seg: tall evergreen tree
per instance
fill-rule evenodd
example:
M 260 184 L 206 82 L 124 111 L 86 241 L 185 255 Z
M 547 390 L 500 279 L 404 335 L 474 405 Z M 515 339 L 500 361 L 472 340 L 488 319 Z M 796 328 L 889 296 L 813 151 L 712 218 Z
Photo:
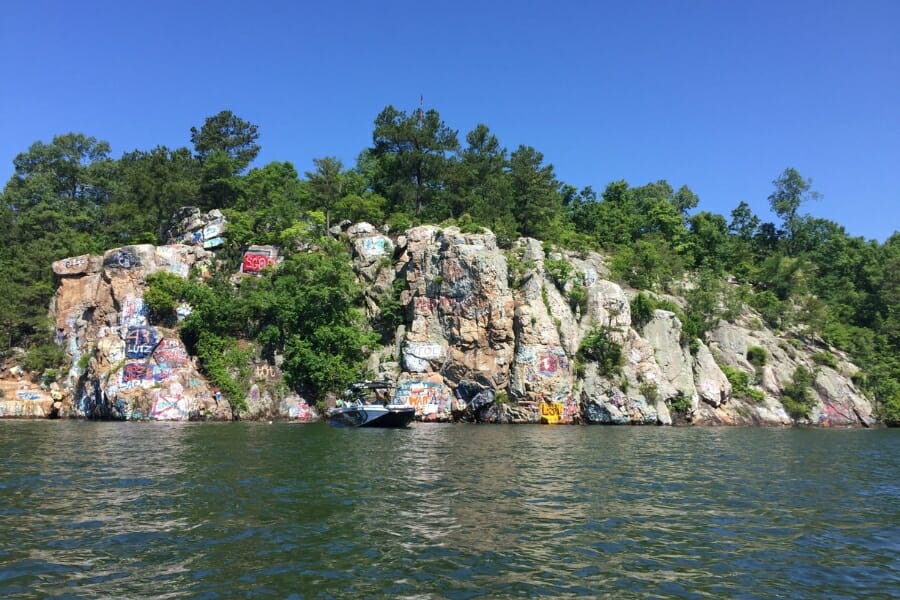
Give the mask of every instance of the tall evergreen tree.
M 409 115 L 389 105 L 375 119 L 372 154 L 379 163 L 376 190 L 387 198 L 395 210 L 411 210 L 418 216 L 422 216 L 431 203 L 439 203 L 448 177 L 452 158 L 459 149 L 457 134 L 446 125 L 435 110 L 422 111 Z M 437 219 L 448 215 L 432 214 Z

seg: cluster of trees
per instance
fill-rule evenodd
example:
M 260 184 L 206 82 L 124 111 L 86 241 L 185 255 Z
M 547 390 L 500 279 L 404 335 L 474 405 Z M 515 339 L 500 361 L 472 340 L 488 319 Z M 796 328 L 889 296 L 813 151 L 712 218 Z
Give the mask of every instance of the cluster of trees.
M 108 143 L 80 134 L 57 135 L 50 143 L 37 142 L 14 159 L 15 173 L 3 189 L 0 209 L 0 330 L 6 346 L 44 347 L 51 341 L 45 312 L 55 286 L 49 264 L 56 259 L 133 243 L 162 243 L 168 219 L 181 206 L 222 209 L 229 220 L 229 245 L 222 256 L 236 264 L 245 245 L 273 243 L 285 248 L 329 245 L 323 233 L 335 222 L 365 220 L 399 229 L 422 222 L 452 222 L 464 227 L 488 227 L 496 233 L 502 246 L 521 236 L 531 236 L 573 250 L 609 252 L 615 274 L 623 281 L 641 289 L 678 292 L 687 275 L 693 282 L 687 319 L 691 335 L 700 335 L 722 312 L 723 296 L 753 305 L 770 326 L 799 335 L 815 335 L 851 353 L 864 369 L 858 378 L 880 403 L 885 419 L 900 422 L 900 233 L 881 243 L 849 235 L 839 224 L 803 213 L 803 205 L 815 198 L 810 181 L 790 167 L 775 179 L 769 203 L 779 222 L 764 222 L 742 201 L 727 216 L 696 210 L 700 200 L 686 185 L 676 189 L 664 180 L 634 187 L 623 181 L 610 182 L 601 193 L 564 184 L 537 149 L 523 145 L 509 152 L 485 125 L 478 125 L 461 141 L 435 110 L 405 112 L 388 105 L 375 118 L 371 144 L 349 168 L 335 157 L 317 157 L 301 176 L 290 162 L 275 162 L 249 169 L 260 149 L 258 127 L 225 110 L 190 130 L 191 147 L 136 150 L 113 159 Z M 254 281 L 252 294 L 223 284 L 218 291 L 241 299 L 234 306 L 220 301 L 213 326 L 190 325 L 187 336 L 202 346 L 205 332 L 220 344 L 249 336 L 285 356 L 294 367 L 292 384 L 324 391 L 335 382 L 307 368 L 332 347 L 370 344 L 370 339 L 325 338 L 344 327 L 360 332 L 353 294 L 337 313 L 312 318 L 319 330 L 305 330 L 288 301 L 302 287 L 330 295 L 339 289 L 316 277 L 325 273 L 306 259 L 293 259 L 271 276 Z M 339 271 L 347 256 L 329 246 L 330 268 Z M 342 368 L 351 370 L 361 357 L 348 355 Z

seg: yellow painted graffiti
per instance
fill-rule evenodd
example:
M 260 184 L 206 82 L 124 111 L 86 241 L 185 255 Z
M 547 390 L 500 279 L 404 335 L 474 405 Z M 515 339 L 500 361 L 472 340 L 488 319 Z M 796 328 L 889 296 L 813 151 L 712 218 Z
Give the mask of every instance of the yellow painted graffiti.
M 556 424 L 561 421 L 563 413 L 563 404 L 558 402 L 548 402 L 544 401 L 539 404 L 541 423 L 546 424 Z

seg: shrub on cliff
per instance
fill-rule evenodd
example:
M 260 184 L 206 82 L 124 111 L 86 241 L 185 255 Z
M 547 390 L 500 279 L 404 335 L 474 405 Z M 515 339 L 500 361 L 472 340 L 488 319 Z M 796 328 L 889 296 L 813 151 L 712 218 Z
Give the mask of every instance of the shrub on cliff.
M 785 385 L 782 395 L 782 403 L 789 414 L 796 419 L 807 417 L 812 406 L 811 386 L 813 381 L 813 373 L 803 366 L 798 366 L 795 370 L 791 382 Z
M 600 373 L 605 376 L 615 375 L 624 363 L 624 356 L 621 345 L 611 337 L 609 328 L 603 327 L 596 327 L 585 336 L 579 348 L 578 357 L 580 361 L 597 362 Z

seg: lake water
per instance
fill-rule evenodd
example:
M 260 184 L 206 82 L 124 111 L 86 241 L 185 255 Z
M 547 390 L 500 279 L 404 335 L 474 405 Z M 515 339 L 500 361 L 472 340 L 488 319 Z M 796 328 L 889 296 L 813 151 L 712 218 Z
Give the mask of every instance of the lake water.
M 248 423 L 103 423 L 68 421 L 0 421 L 0 598 L 504 598 L 508 597 L 679 598 L 897 598 L 900 594 L 900 430 L 814 430 L 806 429 L 504 426 L 416 424 L 406 430 L 352 430 L 316 425 Z

